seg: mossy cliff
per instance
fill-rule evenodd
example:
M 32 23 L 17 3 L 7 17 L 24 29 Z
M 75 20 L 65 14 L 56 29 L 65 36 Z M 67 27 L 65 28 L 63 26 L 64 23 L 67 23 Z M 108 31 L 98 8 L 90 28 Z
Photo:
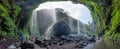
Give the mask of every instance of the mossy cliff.
M 119 39 L 120 39 L 120 1 L 116 0 L 86 0 L 82 1 L 84 0 L 79 0 L 78 2 L 82 3 L 87 6 L 90 10 L 95 24 L 96 26 L 95 25 L 96 30 L 95 31 L 96 33 L 100 33 L 104 34 L 104 37 L 109 38 L 114 40 Z
M 30 31 L 29 27 L 27 26 L 29 26 L 32 10 L 34 9 L 41 3 L 48 1 L 48 0 L 4 0 L 0 0 L 0 34 L 4 35 L 8 34 L 14 36 L 18 36 L 18 38 L 20 34 L 25 33 L 29 33 Z M 95 31 L 96 35 L 97 33 L 101 33 L 104 34 L 104 37 L 108 38 L 108 37 L 114 40 L 119 39 L 120 39 L 120 1 L 118 0 L 71 0 L 76 3 L 80 3 L 86 5 L 88 7 L 91 12 L 94 22 L 95 26 Z M 53 0 L 49 0 L 50 1 L 55 1 Z
M 17 32 L 18 28 L 15 22 L 16 22 L 17 19 L 16 19 L 19 14 L 21 10 L 21 7 L 15 4 L 14 1 L 9 2 L 8 0 L 1 0 L 0 3 L 0 34 L 4 35 L 3 36 L 7 34 L 12 35 L 10 36 L 15 36 L 19 34 Z

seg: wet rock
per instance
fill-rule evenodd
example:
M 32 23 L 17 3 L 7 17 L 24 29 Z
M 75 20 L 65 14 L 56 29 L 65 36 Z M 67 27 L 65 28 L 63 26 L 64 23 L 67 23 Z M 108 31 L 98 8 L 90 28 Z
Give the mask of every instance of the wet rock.
M 52 31 L 54 36 L 59 37 L 64 35 L 65 36 L 69 35 L 72 31 L 71 30 L 69 26 L 66 22 L 62 21 L 59 21 L 61 22 L 57 22 L 53 27 L 53 30 Z
M 52 45 L 50 41 L 48 44 L 49 46 Z
M 41 43 L 43 44 L 39 46 L 41 47 L 45 47 L 43 48 L 47 47 L 47 44 L 46 43 Z
M 52 45 L 51 44 L 50 40 L 42 39 L 43 38 L 39 38 L 35 40 L 35 44 L 39 45 L 41 47 L 47 47 L 48 45 Z
M 70 39 L 66 39 L 67 43 L 69 43 L 73 41 Z
M 82 43 L 84 47 L 87 46 L 87 43 Z
M 81 44 L 77 44 L 76 43 L 75 48 L 82 48 L 85 47 Z
M 31 35 L 29 40 L 33 42 L 35 42 L 35 41 L 37 37 L 33 35 Z
M 96 38 L 94 34 L 89 40 L 91 42 L 96 42 Z
M 54 41 L 52 44 L 56 45 L 57 43 L 57 41 Z
M 54 46 L 56 46 L 61 47 L 66 46 L 70 44 L 71 46 L 75 46 L 72 48 L 76 47 L 74 48 L 81 48 L 85 47 L 88 43 L 88 41 L 86 40 L 81 40 L 81 38 L 78 38 L 81 36 L 74 36 L 72 37 L 64 36 L 63 35 L 59 37 L 51 36 L 52 37 L 48 40 L 44 39 L 41 38 L 37 39 L 35 43 L 41 47 L 42 48 L 51 48 L 49 47 L 53 48 L 52 47 L 58 48 Z
M 15 44 L 15 45 L 18 49 L 20 45 L 20 41 L 16 41 Z
M 58 44 L 60 46 L 65 44 L 63 41 Z
M 42 45 L 42 41 L 40 40 L 38 39 L 40 38 L 36 38 L 35 40 L 35 44 L 40 45 Z
M 86 46 L 88 45 L 88 41 L 82 41 L 78 43 L 85 47 Z
M 16 49 L 18 48 L 14 45 L 10 45 L 10 47 L 9 45 L 7 49 Z
M 27 48 L 31 49 L 34 49 L 34 44 L 33 44 L 27 42 L 23 43 L 21 46 L 20 45 L 21 49 L 29 49 Z
M 0 40 L 4 38 L 2 37 L 4 36 L 0 35 Z
M 113 42 L 120 46 L 120 39 L 119 39 L 115 41 Z

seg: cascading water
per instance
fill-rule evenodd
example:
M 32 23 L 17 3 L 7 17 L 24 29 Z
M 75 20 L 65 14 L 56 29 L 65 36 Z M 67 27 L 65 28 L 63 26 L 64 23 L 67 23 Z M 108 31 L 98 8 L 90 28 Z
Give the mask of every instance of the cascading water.
M 56 20 L 56 12 L 55 12 L 55 9 L 46 9 L 46 10 L 43 10 L 43 9 L 36 9 L 33 11 L 33 14 L 32 14 L 32 21 L 31 21 L 32 23 L 31 23 L 31 31 L 33 35 L 37 35 L 37 36 L 40 36 L 41 32 L 40 30 L 41 29 L 40 26 L 45 25 L 49 27 L 46 28 L 46 31 L 43 33 L 44 35 L 41 36 L 42 37 L 42 36 L 45 38 L 49 37 L 51 33 L 50 32 L 53 25 L 58 21 Z M 47 25 L 48 22 L 49 26 Z M 43 19 L 42 21 L 41 19 Z M 43 10 L 43 11 L 42 11 Z M 44 23 L 45 23 L 45 24 Z M 43 29 L 43 28 L 42 28 Z M 45 36 L 45 37 L 44 37 Z
M 37 15 L 37 11 L 34 10 L 32 14 L 32 18 L 31 25 L 31 31 L 32 33 L 31 34 L 39 36 L 40 35 L 38 26 Z
M 52 30 L 50 29 L 52 29 L 54 24 L 57 22 L 56 17 L 56 12 L 54 8 L 52 11 L 54 13 L 50 13 L 54 16 L 52 16 L 53 20 L 52 18 L 53 23 L 48 27 L 45 33 L 45 39 L 50 39 L 51 35 L 52 31 L 51 33 Z
M 77 20 L 77 32 L 79 36 L 80 34 L 80 27 L 79 20 Z
M 92 20 L 92 17 L 91 19 L 90 10 L 89 12 L 88 8 L 81 4 L 75 4 L 70 1 L 62 1 L 58 2 L 46 2 L 39 5 L 39 7 L 34 10 L 32 14 L 31 25 L 31 32 L 33 33 L 30 33 L 38 36 L 40 36 L 41 33 L 45 34 L 42 36 L 45 38 L 47 38 L 51 36 L 51 31 L 54 25 L 57 21 L 56 18 L 57 18 L 55 9 L 58 8 L 60 8 L 64 10 L 63 12 L 67 13 L 67 15 L 77 20 L 78 20 L 77 23 L 77 33 L 80 34 L 81 34 L 80 31 L 80 22 L 85 23 L 83 24 L 88 24 L 88 22 L 89 20 L 91 24 Z M 73 28 L 74 26 L 73 20 L 68 18 L 69 20 L 69 22 L 71 26 L 69 27 Z M 43 12 L 46 8 L 46 10 L 49 9 L 48 11 Z M 43 10 L 42 12 L 40 11 Z M 50 23 L 49 21 L 50 19 Z

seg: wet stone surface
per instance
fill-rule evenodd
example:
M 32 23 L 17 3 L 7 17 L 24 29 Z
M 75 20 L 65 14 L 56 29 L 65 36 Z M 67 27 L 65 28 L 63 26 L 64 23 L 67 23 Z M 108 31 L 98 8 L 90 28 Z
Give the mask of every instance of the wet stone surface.
M 50 38 L 52 39 L 48 40 L 41 38 L 36 39 L 35 44 L 39 45 L 41 49 L 42 48 L 53 49 L 58 49 L 56 48 L 61 49 L 79 49 L 84 47 L 88 45 L 89 41 L 90 40 L 81 40 L 80 38 L 74 37 L 68 37 L 63 36 L 59 37 L 52 37 Z

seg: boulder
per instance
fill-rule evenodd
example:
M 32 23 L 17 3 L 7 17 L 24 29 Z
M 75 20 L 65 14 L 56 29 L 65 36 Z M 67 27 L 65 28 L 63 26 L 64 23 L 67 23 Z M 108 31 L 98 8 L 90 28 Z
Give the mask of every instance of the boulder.
M 42 46 L 42 41 L 37 38 L 36 37 L 35 44 L 36 44 L 40 46 L 41 44 Z
M 77 44 L 76 43 L 75 48 L 83 48 L 84 47 L 83 44 Z
M 16 49 L 18 48 L 14 45 L 11 45 L 6 48 L 8 49 Z
M 0 40 L 4 38 L 2 37 L 4 36 L 0 35 Z
M 21 48 L 22 49 L 34 49 L 34 44 L 26 42 L 24 43 L 20 46 Z
M 91 42 L 96 42 L 96 38 L 94 34 L 89 40 Z

